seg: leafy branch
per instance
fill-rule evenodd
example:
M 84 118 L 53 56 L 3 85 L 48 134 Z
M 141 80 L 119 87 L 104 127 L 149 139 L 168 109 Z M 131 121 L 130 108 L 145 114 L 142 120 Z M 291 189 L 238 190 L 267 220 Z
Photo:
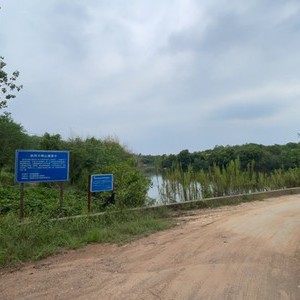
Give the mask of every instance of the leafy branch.
M 5 61 L 4 63 L 4 58 L 0 56 L 0 109 L 7 107 L 7 101 L 11 99 L 16 97 L 15 92 L 19 92 L 23 87 L 23 85 L 17 85 L 17 79 L 19 76 L 19 71 L 14 71 L 10 77 L 3 69 L 6 65 Z

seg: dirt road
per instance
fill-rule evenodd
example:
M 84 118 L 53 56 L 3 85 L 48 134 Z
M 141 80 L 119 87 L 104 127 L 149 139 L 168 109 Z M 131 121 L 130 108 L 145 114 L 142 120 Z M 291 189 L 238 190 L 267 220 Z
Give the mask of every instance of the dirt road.
M 0 299 L 174 299 L 300 299 L 300 194 L 269 199 L 263 202 L 254 202 L 232 207 L 225 207 L 217 209 L 194 211 L 178 220 L 179 225 L 173 229 L 158 233 L 123 246 L 107 245 L 92 245 L 77 251 L 69 251 L 63 254 L 54 256 L 39 262 L 27 264 L 17 271 L 0 271 Z

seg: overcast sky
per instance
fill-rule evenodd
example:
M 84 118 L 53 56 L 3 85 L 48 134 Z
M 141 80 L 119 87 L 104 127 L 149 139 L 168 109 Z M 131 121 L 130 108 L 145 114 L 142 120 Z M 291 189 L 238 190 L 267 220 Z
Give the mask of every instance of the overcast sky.
M 64 139 L 76 137 L 116 137 L 133 152 L 147 154 L 177 153 L 184 149 L 194 152 L 212 148 L 216 145 L 238 145 L 248 143 L 258 143 L 266 145 L 300 142 L 297 134 L 300 130 L 300 0 L 294 0 L 125 0 L 47 0 L 3 0 L 0 12 L 0 55 L 4 57 L 7 64 L 6 71 L 20 70 L 19 82 L 24 85 L 23 90 L 9 104 L 8 110 L 15 121 L 22 124 L 29 134 L 59 133 Z

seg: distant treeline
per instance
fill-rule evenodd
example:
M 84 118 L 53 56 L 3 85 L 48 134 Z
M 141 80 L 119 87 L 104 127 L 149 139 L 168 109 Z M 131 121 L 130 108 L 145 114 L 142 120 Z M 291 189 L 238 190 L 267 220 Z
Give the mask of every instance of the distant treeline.
M 172 168 L 175 165 L 180 165 L 183 171 L 188 170 L 189 166 L 192 166 L 193 170 L 196 171 L 202 170 L 207 171 L 213 166 L 217 166 L 221 168 L 228 165 L 232 161 L 239 159 L 242 170 L 246 170 L 249 164 L 253 165 L 254 171 L 257 172 L 264 172 L 269 173 L 275 170 L 280 169 L 287 170 L 287 169 L 300 167 L 300 143 L 289 143 L 285 145 L 278 145 L 278 144 L 267 146 L 259 144 L 250 143 L 238 146 L 215 146 L 214 149 L 190 153 L 188 150 L 182 150 L 179 154 L 161 155 L 156 156 L 148 155 L 141 156 L 145 167 L 159 172 L 163 170 Z

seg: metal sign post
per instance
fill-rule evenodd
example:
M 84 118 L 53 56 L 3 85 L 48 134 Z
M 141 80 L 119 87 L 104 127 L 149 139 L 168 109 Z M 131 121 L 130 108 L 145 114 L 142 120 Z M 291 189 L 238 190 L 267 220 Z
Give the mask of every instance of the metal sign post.
M 64 192 L 64 187 L 63 182 L 61 182 L 59 183 L 60 193 L 60 209 L 62 213 L 63 208 Z
M 20 222 L 23 222 L 24 216 L 24 183 L 20 183 L 20 209 L 19 216 Z
M 89 175 L 88 178 L 88 212 L 90 212 L 91 198 L 91 175 Z

